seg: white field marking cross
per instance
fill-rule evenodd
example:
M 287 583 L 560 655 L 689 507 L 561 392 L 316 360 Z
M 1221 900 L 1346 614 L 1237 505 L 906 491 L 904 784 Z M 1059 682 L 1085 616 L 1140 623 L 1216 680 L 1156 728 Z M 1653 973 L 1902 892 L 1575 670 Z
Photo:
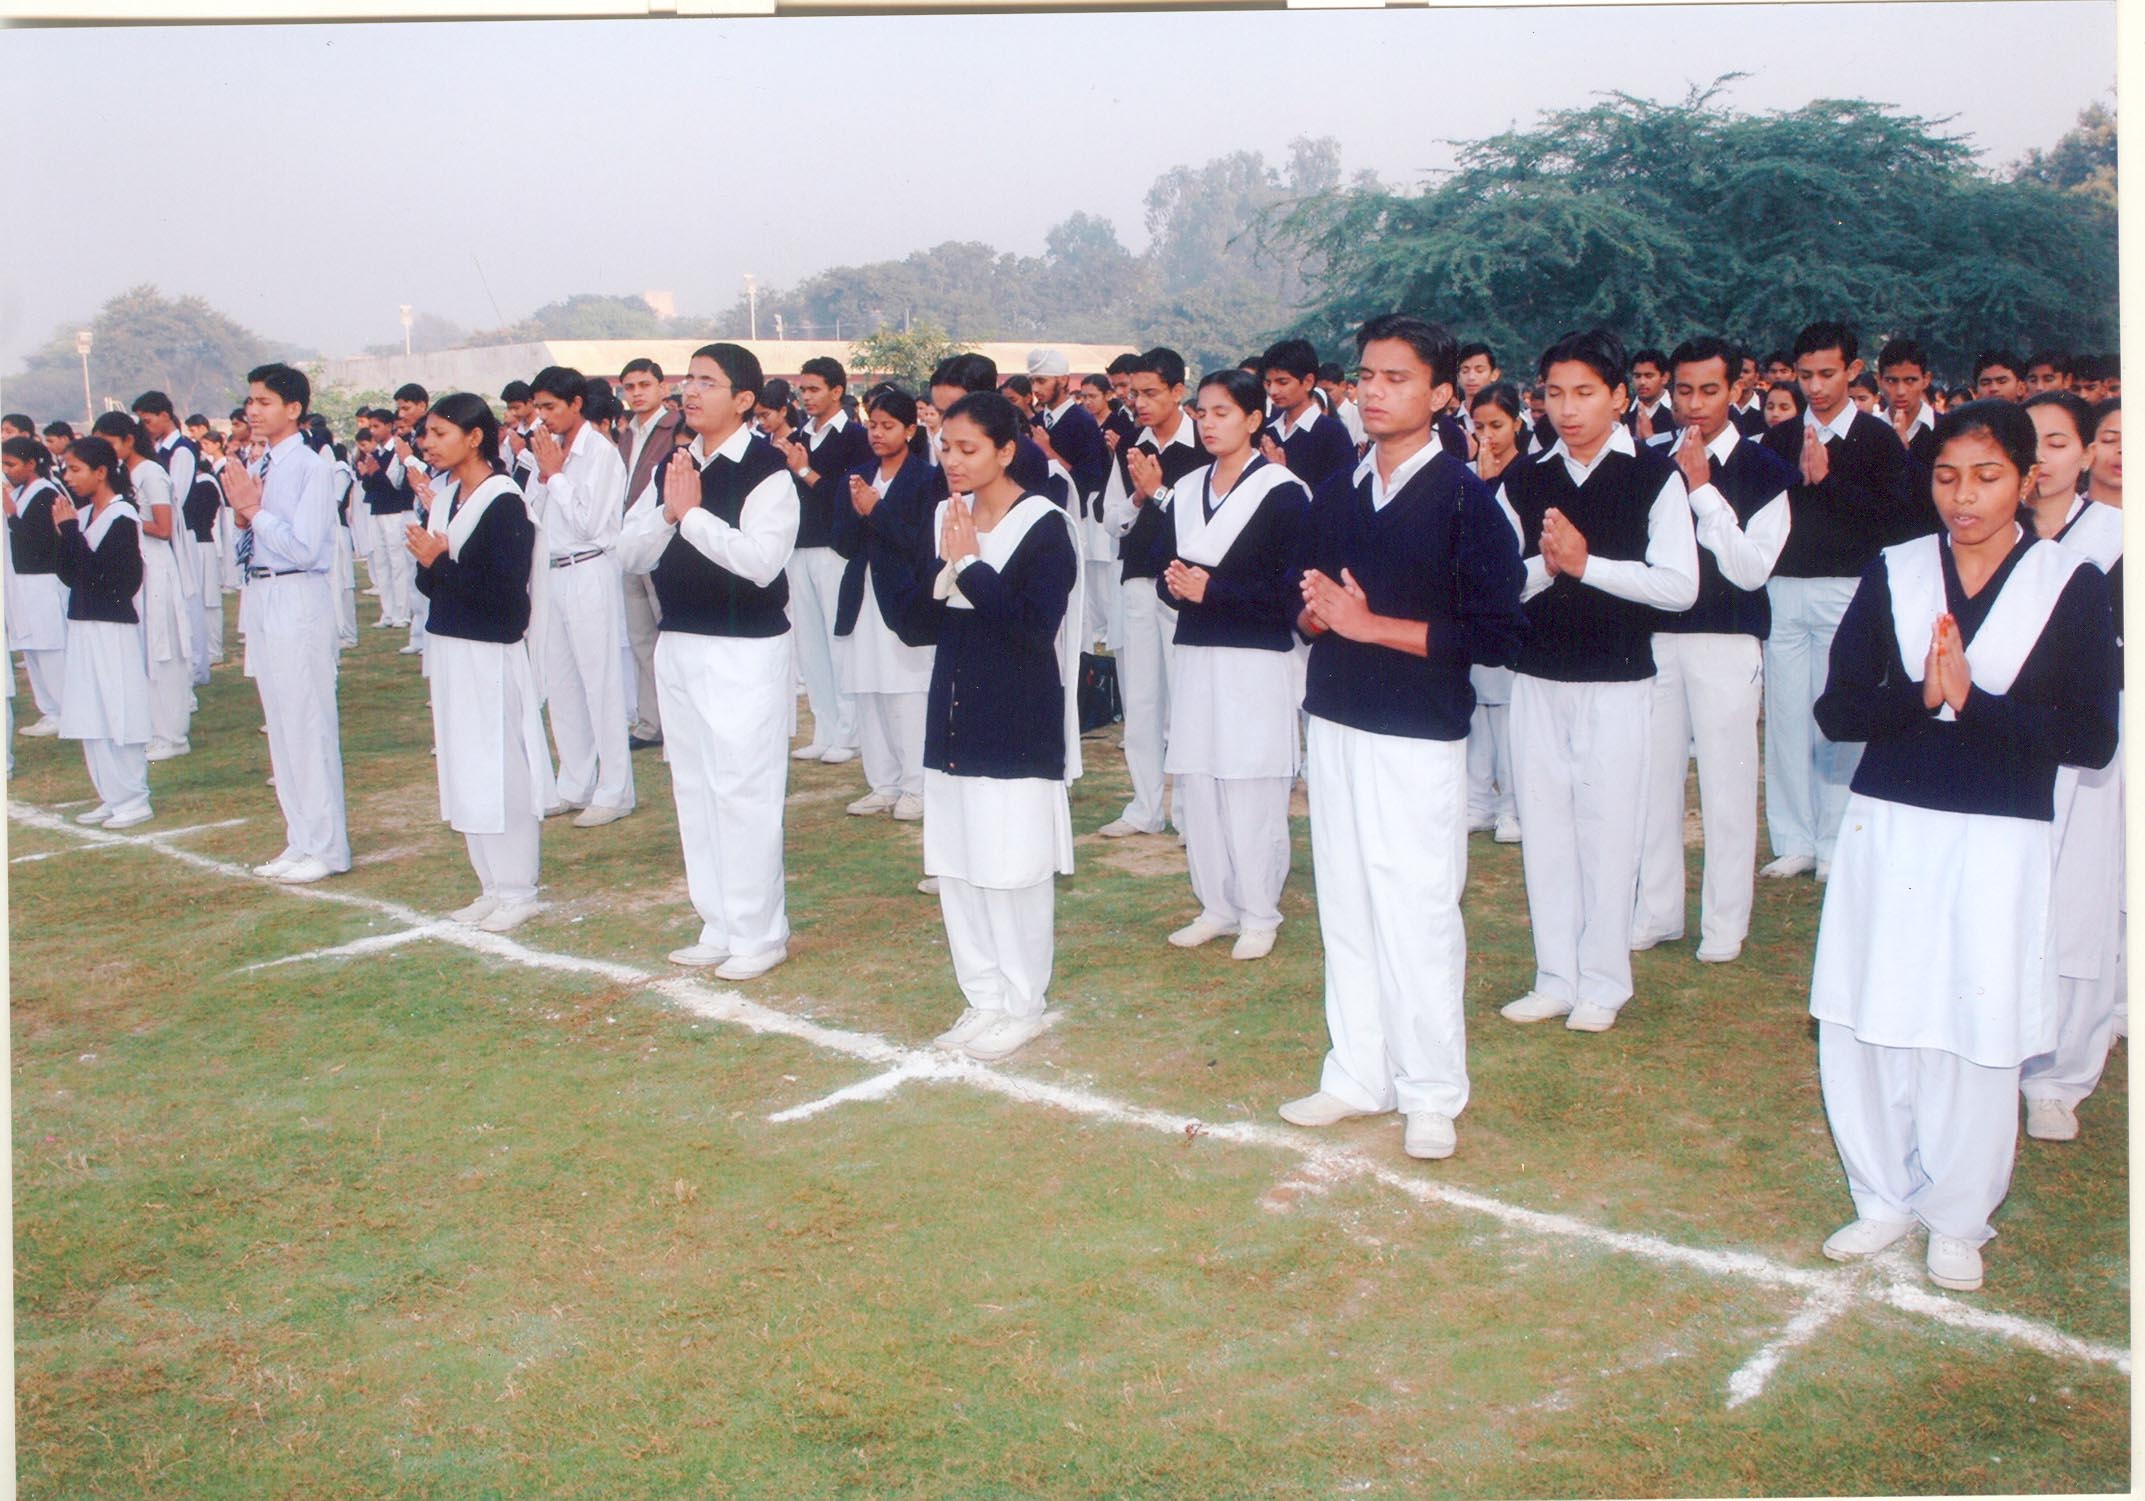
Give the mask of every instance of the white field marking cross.
M 445 943 L 521 966 L 553 973 L 577 974 L 652 991 L 690 1014 L 762 1034 L 788 1036 L 815 1048 L 880 1066 L 880 1073 L 836 1093 L 769 1117 L 797 1121 L 839 1103 L 886 1098 L 910 1079 L 961 1083 L 1008 1099 L 1184 1139 L 1200 1137 L 1273 1151 L 1297 1160 L 1296 1174 L 1328 1179 L 1362 1176 L 1421 1203 L 1450 1206 L 1530 1235 L 1566 1239 L 1677 1270 L 1799 1293 L 1801 1304 L 1779 1333 L 1729 1378 L 1728 1406 L 1740 1406 L 1760 1393 L 1783 1356 L 1858 1303 L 1882 1306 L 1955 1329 L 1993 1337 L 2057 1359 L 2073 1359 L 2132 1372 L 2127 1350 L 2073 1336 L 2051 1325 L 1950 1298 L 1894 1276 L 1873 1276 L 1865 1269 L 1809 1269 L 1783 1264 L 1756 1252 L 1715 1250 L 1681 1245 L 1654 1235 L 1607 1229 L 1571 1215 L 1531 1209 L 1401 1170 L 1378 1157 L 1252 1120 L 1213 1123 L 991 1068 L 960 1056 L 904 1046 L 875 1035 L 836 1028 L 756 1003 L 734 990 L 713 990 L 691 979 L 657 975 L 621 963 L 533 949 L 512 939 L 432 917 L 396 903 L 315 884 L 281 887 L 294 896 L 376 913 Z M 67 835 L 86 845 L 128 845 L 231 879 L 274 886 L 243 867 L 161 843 L 158 836 L 130 836 L 78 825 L 31 805 L 10 801 L 9 817 L 25 826 Z M 392 947 L 377 938 L 299 958 Z

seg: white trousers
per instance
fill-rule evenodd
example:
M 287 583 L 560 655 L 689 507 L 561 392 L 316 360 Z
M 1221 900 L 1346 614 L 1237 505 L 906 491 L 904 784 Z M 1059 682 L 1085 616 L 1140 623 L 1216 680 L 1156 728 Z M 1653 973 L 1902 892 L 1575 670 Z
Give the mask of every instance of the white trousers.
M 275 791 L 286 826 L 285 857 L 315 857 L 337 872 L 351 869 L 339 735 L 334 608 L 325 574 L 302 574 L 251 580 L 245 587 L 256 596 L 247 643 L 247 671 L 254 677 L 266 719 Z
M 1288 807 L 1293 777 L 1223 779 L 1203 774 L 1179 773 L 1174 777 L 1177 817 L 1185 833 L 1191 886 L 1207 921 L 1248 931 L 1272 931 L 1280 926 L 1279 900 L 1289 872 L 1291 852 Z
M 227 656 L 225 640 L 225 609 L 222 588 L 218 582 L 219 560 L 205 551 L 202 570 L 204 581 L 203 614 L 204 638 L 211 666 L 224 662 Z
M 396 549 L 396 569 L 401 578 L 409 627 L 409 643 L 422 647 L 425 641 L 430 601 L 428 596 L 415 587 L 415 560 L 404 544 Z
M 1122 602 L 1123 625 L 1116 659 L 1123 707 L 1123 747 L 1132 785 L 1133 798 L 1120 816 L 1142 832 L 1157 833 L 1164 828 L 1166 731 L 1169 721 L 1169 672 L 1176 613 L 1161 603 L 1152 578 L 1122 579 L 1116 592 Z
M 1767 585 L 1773 621 L 1764 647 L 1765 757 L 1766 814 L 1772 853 L 1830 862 L 1862 744 L 1833 742 L 1817 731 L 1813 707 L 1827 684 L 1831 642 L 1859 581 L 1854 578 L 1774 578 Z
M 150 803 L 146 754 L 147 746 L 143 744 L 124 744 L 110 739 L 90 739 L 82 742 L 87 768 L 99 800 L 110 809 L 115 817 L 127 818 L 150 812 Z
M 405 549 L 399 523 L 408 521 L 407 515 L 387 514 L 370 517 L 367 558 L 368 569 L 379 598 L 379 621 L 383 624 L 402 621 L 407 609 L 407 596 L 404 589 L 404 581 L 395 554 Z M 414 566 L 409 583 L 414 586 Z
M 813 719 L 812 742 L 825 748 L 857 748 L 858 739 L 854 698 L 846 689 L 839 646 L 833 635 L 839 585 L 847 562 L 830 547 L 796 548 L 786 566 L 791 595 L 790 609 L 797 660 Z
M 652 575 L 643 573 L 628 573 L 623 578 L 626 629 L 634 670 L 633 731 L 642 739 L 660 739 L 662 734 L 661 711 L 653 673 L 654 653 L 659 631 L 660 610 Z
M 1513 792 L 1513 763 L 1508 704 L 1477 703 L 1472 713 L 1467 741 L 1468 798 L 1467 811 L 1470 825 L 1517 815 Z
M 152 732 L 155 739 L 172 744 L 188 742 L 191 714 L 195 703 L 193 669 L 190 655 L 163 661 L 151 659 L 148 664 L 151 693 Z
M 355 583 L 355 543 L 348 527 L 338 526 L 336 530 L 336 554 L 331 578 L 336 607 L 337 639 L 342 648 L 354 647 L 358 642 Z
M 623 675 L 625 659 L 620 640 L 619 571 L 613 559 L 605 557 L 563 568 L 549 569 L 540 654 L 556 754 L 558 799 L 570 805 L 633 808 L 636 804 Z
M 200 686 L 209 684 L 213 662 L 220 659 L 221 590 L 217 580 L 217 564 L 213 543 L 202 543 L 182 528 L 173 545 L 193 548 L 193 570 L 200 592 L 188 598 L 191 607 L 188 619 L 193 684 Z M 213 642 L 211 624 L 212 615 L 215 619 Z
M 1121 641 L 1122 600 L 1118 586 L 1120 564 L 1114 559 L 1083 559 L 1082 566 L 1085 571 L 1083 602 L 1083 645 L 1101 642 L 1106 649 L 1115 653 Z
M 467 833 L 464 837 L 473 869 L 478 878 L 481 892 L 507 905 L 534 902 L 538 889 L 541 819 L 533 813 L 534 800 L 527 755 L 510 752 L 503 757 L 505 828 L 498 834 Z M 524 711 L 515 675 L 503 674 L 502 710 L 505 725 L 520 726 Z
M 783 825 L 788 757 L 791 646 L 787 636 L 744 638 L 664 632 L 657 643 L 654 664 L 689 892 L 703 925 L 700 942 L 736 956 L 754 958 L 785 946 L 788 940 L 783 854 Z
M 1324 1004 L 1331 1042 L 1319 1087 L 1364 1111 L 1429 1111 L 1457 1117 L 1468 1100 L 1463 1005 L 1466 947 L 1459 901 L 1466 874 L 1465 743 L 1373 734 L 1314 716 L 1308 723 L 1311 836 L 1320 928 L 1325 953 Z
M 854 695 L 863 768 L 868 786 L 873 792 L 921 797 L 923 788 L 923 745 L 928 694 L 919 692 L 907 693 L 861 693 Z
M 1044 1012 L 1054 956 L 1055 880 L 1049 878 L 1021 888 L 986 888 L 952 876 L 940 876 L 939 894 L 955 975 L 968 1005 L 979 1010 L 1030 1018 Z
M 1849 1026 L 1819 1021 L 1819 1067 L 1823 1102 L 1859 1217 L 1898 1225 L 1918 1220 L 1932 1231 L 1981 1245 L 1994 1235 L 1989 1218 L 2008 1192 L 2018 1128 L 2019 1069 L 1983 1067 L 1943 1050 L 1883 1047 L 1862 1043 Z
M 232 515 L 227 505 L 218 509 L 216 523 L 216 547 L 218 566 L 215 575 L 224 591 L 236 591 L 243 585 L 243 576 L 238 566 L 236 554 L 236 528 L 232 520 Z
M 1516 674 L 1510 711 L 1525 882 L 1537 964 L 1534 994 L 1618 1010 L 1632 995 L 1629 941 L 1644 793 L 1652 687 L 1650 682 L 1569 683 Z
M 1757 726 L 1762 689 L 1762 648 L 1756 636 L 1721 633 L 1658 633 L 1651 638 L 1655 661 L 1637 898 L 1631 925 L 1633 939 L 1681 937 L 1685 929 L 1686 879 L 1684 820 L 1686 768 L 1695 742 L 1702 823 L 1701 947 L 1718 953 L 1733 950 L 1748 936 L 1755 878 L 1759 768 Z
M 33 699 L 40 715 L 57 718 L 61 710 L 63 685 L 65 678 L 65 653 L 65 648 L 22 652 Z

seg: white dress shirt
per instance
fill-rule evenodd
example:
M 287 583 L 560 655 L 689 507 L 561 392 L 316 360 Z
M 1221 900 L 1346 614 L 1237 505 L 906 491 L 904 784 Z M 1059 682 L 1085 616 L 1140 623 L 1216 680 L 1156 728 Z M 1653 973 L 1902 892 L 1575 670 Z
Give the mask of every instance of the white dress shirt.
M 156 452 L 165 464 L 170 477 L 174 505 L 182 510 L 195 481 L 197 469 L 194 453 L 191 449 L 180 444 L 181 432 L 175 428 L 157 447 Z M 184 527 L 183 515 L 177 521 L 177 526 Z
M 1371 501 L 1374 511 L 1382 511 L 1393 497 L 1411 481 L 1443 449 L 1434 425 L 1428 443 L 1398 466 L 1389 481 L 1380 476 L 1377 463 L 1378 452 L 1375 446 L 1360 460 L 1352 479 L 1360 485 L 1367 477 L 1371 487 Z
M 619 536 L 628 475 L 615 447 L 586 420 L 577 428 L 560 472 L 546 481 L 537 467 L 526 490 L 529 504 L 543 527 L 552 557 L 566 557 L 614 546 Z
M 1113 461 L 1104 491 L 1103 526 L 1111 537 L 1120 538 L 1127 534 L 1137 519 L 1141 508 L 1135 505 L 1125 479 L 1125 464 Z M 1167 444 L 1156 440 L 1151 428 L 1143 428 L 1134 439 L 1134 446 L 1142 442 L 1155 442 L 1159 450 L 1178 445 L 1198 449 L 1195 425 L 1189 417 L 1182 417 Z M 1166 483 L 1155 497 L 1149 497 L 1148 504 L 1167 500 L 1169 489 Z
M 269 449 L 260 508 L 250 524 L 254 539 L 251 567 L 276 571 L 328 572 L 334 561 L 336 516 L 332 461 L 309 447 L 295 431 Z
M 1718 488 L 1709 481 L 1688 492 L 1697 543 L 1713 554 L 1723 577 L 1734 586 L 1752 591 L 1763 587 L 1770 577 L 1790 530 L 1791 514 L 1785 487 L 1758 509 L 1747 522 L 1739 522 L 1735 511 Z M 1743 438 L 1731 420 L 1705 448 L 1710 458 L 1724 466 Z M 1680 431 L 1670 434 L 1670 444 L 1681 442 Z
M 674 535 L 680 537 L 716 564 L 763 588 L 782 575 L 794 547 L 800 516 L 799 492 L 790 471 L 785 467 L 767 476 L 747 494 L 734 527 L 700 506 L 688 512 L 680 526 L 669 522 L 662 507 L 665 470 L 658 470 L 626 516 L 613 552 L 627 572 L 653 572 Z M 743 423 L 710 454 L 697 434 L 686 450 L 697 469 L 704 469 L 716 454 L 739 463 L 749 447 L 755 429 Z
M 1697 547 L 1688 494 L 1680 470 L 1670 473 L 1648 510 L 1648 545 L 1644 560 L 1612 559 L 1590 553 L 1578 582 L 1618 597 L 1671 612 L 1689 609 L 1697 598 Z M 1561 438 L 1534 462 L 1562 461 L 1574 483 L 1582 486 L 1611 452 L 1635 456 L 1636 448 L 1631 430 L 1620 423 L 1611 426 L 1607 440 L 1591 461 L 1583 464 L 1574 458 Z M 1523 601 L 1543 592 L 1555 580 L 1540 553 L 1527 559 Z M 1518 532 L 1518 516 L 1507 507 L 1507 515 Z

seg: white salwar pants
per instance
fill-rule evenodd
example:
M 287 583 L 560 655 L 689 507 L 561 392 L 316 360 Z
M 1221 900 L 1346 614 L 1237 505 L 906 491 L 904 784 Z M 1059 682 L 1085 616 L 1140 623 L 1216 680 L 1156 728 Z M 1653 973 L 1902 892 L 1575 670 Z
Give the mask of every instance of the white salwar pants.
M 1467 741 L 1469 791 L 1468 816 L 1470 824 L 1487 823 L 1502 818 L 1517 816 L 1513 793 L 1512 752 L 1509 723 L 1509 704 L 1477 704 L 1473 711 Z
M 504 817 L 501 833 L 464 833 L 468 853 L 482 893 L 510 906 L 535 902 L 539 880 L 541 819 L 533 813 L 534 795 L 527 756 L 514 753 L 516 737 L 509 733 L 509 751 L 501 757 Z M 502 702 L 505 726 L 519 725 L 523 715 L 519 686 L 512 673 L 503 677 Z
M 1994 1235 L 1989 1219 L 2008 1191 L 2015 1151 L 2018 1122 L 2019 1067 L 1983 1067 L 1947 1050 L 1867 1045 L 1845 1024 L 1819 1021 L 1819 1070 L 1824 1106 L 1859 1217 L 1897 1225 L 1919 1221 L 1931 1231 L 1980 1245 Z
M 1160 833 L 1164 827 L 1166 733 L 1170 713 L 1169 676 L 1177 614 L 1158 599 L 1154 578 L 1122 579 L 1117 592 L 1122 602 L 1122 630 L 1117 658 L 1119 686 L 1123 703 L 1123 747 L 1134 794 L 1120 817 L 1144 833 Z
M 1279 900 L 1289 872 L 1291 855 L 1288 807 L 1294 776 L 1228 779 L 1188 772 L 1174 774 L 1176 815 L 1186 837 L 1190 882 L 1207 922 L 1250 932 L 1271 932 L 1280 926 Z
M 1817 729 L 1813 707 L 1827 685 L 1830 645 L 1859 581 L 1855 578 L 1791 578 L 1775 576 L 1766 584 L 1773 619 L 1763 651 L 1766 813 L 1771 848 L 1776 856 L 1812 858 L 1830 863 L 1862 745 L 1830 741 Z
M 2063 767 L 2056 779 L 2055 863 L 2051 891 L 2051 942 L 2056 952 L 2055 1045 L 2051 1052 L 2028 1059 L 2022 1068 L 2021 1091 L 2027 1100 L 2056 1100 L 2073 1108 L 2096 1090 L 2112 1043 L 2123 991 L 2121 894 L 2125 877 L 2123 749 L 2119 746 L 2113 762 L 2097 771 Z
M 783 824 L 792 700 L 789 635 L 760 638 L 709 636 L 666 630 L 657 641 L 654 666 L 690 896 L 703 924 L 699 942 L 741 958 L 757 958 L 788 944 L 783 855 Z
M 1463 999 L 1466 947 L 1459 901 L 1466 873 L 1465 742 L 1380 735 L 1312 716 L 1308 724 L 1311 839 L 1325 967 L 1324 1004 L 1331 1042 L 1319 1088 L 1364 1111 L 1460 1113 L 1468 1100 Z
M 41 716 L 58 717 L 62 707 L 66 652 L 63 648 L 48 650 L 26 650 L 22 652 L 33 699 Z
M 406 573 L 402 558 L 407 551 L 402 534 L 402 527 L 410 522 L 413 513 L 380 513 L 373 515 L 369 535 L 368 568 L 379 593 L 380 610 L 379 624 L 385 625 L 402 622 L 408 615 L 410 595 L 414 588 L 414 560 Z
M 245 672 L 256 681 L 266 722 L 276 795 L 286 826 L 285 858 L 313 857 L 339 872 L 351 869 L 339 735 L 334 609 L 327 574 L 296 574 L 250 580 L 244 589 L 252 604 L 246 615 Z
M 358 641 L 355 582 L 355 542 L 348 527 L 339 525 L 336 530 L 336 545 L 332 579 L 336 610 L 337 643 L 340 649 L 354 647 Z
M 1645 783 L 1652 687 L 1649 680 L 1622 682 L 1560 682 L 1521 673 L 1515 677 L 1511 714 L 1524 875 L 1537 964 L 1533 993 L 1549 998 L 1618 1009 L 1632 996 L 1629 938 Z
M 1686 863 L 1684 841 L 1685 773 L 1695 742 L 1703 840 L 1700 947 L 1716 953 L 1736 949 L 1748 934 L 1755 880 L 1759 767 L 1757 725 L 1762 688 L 1762 645 L 1754 635 L 1722 633 L 1657 633 L 1651 638 L 1655 663 L 1637 897 L 1631 927 L 1632 940 L 1681 938 L 1685 929 Z
M 923 747 L 928 693 L 911 692 L 903 693 L 862 692 L 854 695 L 864 774 L 871 791 L 888 795 L 921 797 L 923 788 Z
M 201 585 L 201 608 L 202 640 L 210 667 L 226 660 L 225 635 L 224 590 L 220 582 L 222 562 L 218 542 L 198 543 L 200 550 L 199 574 Z
M 129 819 L 151 812 L 145 743 L 129 744 L 110 739 L 87 739 L 82 742 L 88 772 L 99 799 L 119 819 Z
M 619 570 L 614 560 L 606 556 L 549 571 L 540 653 L 553 738 L 557 749 L 557 795 L 564 804 L 632 809 L 636 804 L 623 674 L 626 659 L 620 643 Z
M 643 739 L 662 738 L 661 708 L 654 680 L 653 659 L 659 632 L 660 608 L 651 574 L 628 573 L 623 580 L 625 622 L 634 672 L 633 732 Z
M 830 547 L 807 547 L 795 549 L 786 567 L 791 596 L 790 609 L 798 670 L 802 676 L 813 721 L 811 742 L 827 749 L 858 747 L 855 704 L 844 683 L 840 649 L 833 635 L 840 583 L 847 562 Z
M 978 1010 L 1020 1017 L 1034 1017 L 1044 1012 L 1053 963 L 1055 883 L 1053 877 L 1012 889 L 981 886 L 951 875 L 939 876 L 939 895 L 956 979 L 968 1004 Z

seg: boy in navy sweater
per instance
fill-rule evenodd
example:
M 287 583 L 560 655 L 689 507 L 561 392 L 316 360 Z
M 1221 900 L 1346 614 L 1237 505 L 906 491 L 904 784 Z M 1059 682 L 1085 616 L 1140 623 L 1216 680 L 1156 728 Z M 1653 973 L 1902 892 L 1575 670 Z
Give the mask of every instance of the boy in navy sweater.
M 1261 358 L 1258 374 L 1265 387 L 1272 411 L 1267 434 L 1260 439 L 1259 450 L 1268 461 L 1286 467 L 1313 492 L 1334 475 L 1352 471 L 1355 464 L 1355 445 L 1341 421 L 1323 412 L 1317 399 L 1318 363 L 1314 347 L 1304 339 L 1288 339 L 1272 345 Z

